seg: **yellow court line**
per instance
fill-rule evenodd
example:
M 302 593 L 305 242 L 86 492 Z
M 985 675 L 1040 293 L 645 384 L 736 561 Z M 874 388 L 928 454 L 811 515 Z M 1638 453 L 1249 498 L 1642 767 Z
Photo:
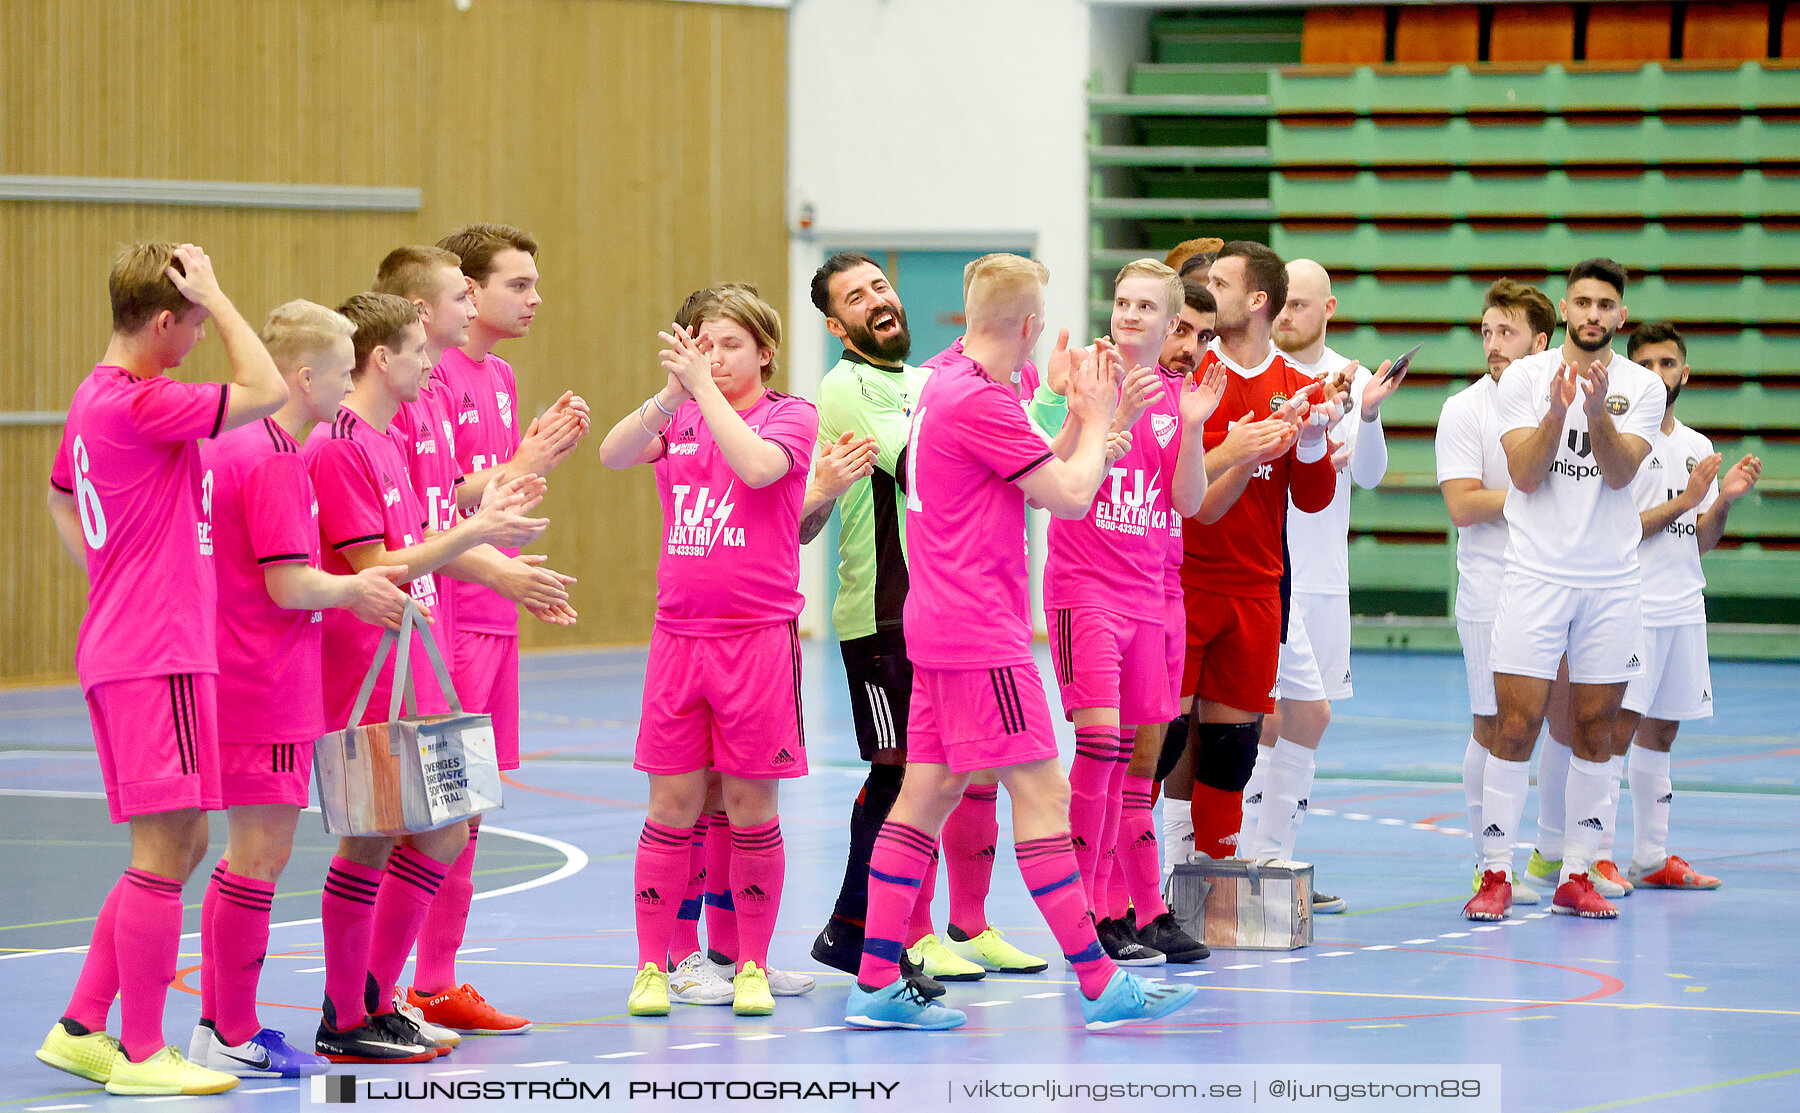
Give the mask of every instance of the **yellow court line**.
M 29 1102 L 36 1102 L 49 1101 L 61 1098 L 107 1096 L 103 1087 L 96 1087 L 78 1091 L 74 1091 L 43 1095 L 0 1101 L 0 1106 L 17 1105 Z
M 1563 1113 L 1593 1113 L 1703 1092 L 1745 1083 L 1768 1080 L 1800 1073 L 1800 1068 L 1792 1068 L 1764 1074 L 1710 1083 L 1638 1097 L 1621 1099 L 1596 1105 L 1591 1105 L 1565 1111 Z

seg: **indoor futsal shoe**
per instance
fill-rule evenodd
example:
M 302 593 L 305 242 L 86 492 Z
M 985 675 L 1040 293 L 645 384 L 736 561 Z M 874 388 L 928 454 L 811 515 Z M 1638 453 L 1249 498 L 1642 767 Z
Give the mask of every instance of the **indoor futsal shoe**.
M 860 984 L 852 984 L 846 1010 L 845 1023 L 856 1027 L 882 1029 L 942 1030 L 961 1027 L 968 1019 L 964 1012 L 941 1005 L 926 996 L 905 978 L 898 978 L 887 986 L 873 992 L 863 989 Z
M 990 925 L 975 936 L 967 936 L 953 924 L 947 928 L 947 946 L 953 953 L 982 967 L 985 971 L 1012 974 L 1028 974 L 1042 972 L 1048 968 L 1048 960 L 1024 952 L 1006 941 L 999 929 Z
M 1588 874 L 1577 874 L 1572 876 L 1558 887 L 1553 897 L 1551 911 L 1555 913 L 1595 919 L 1616 919 L 1618 914 L 1617 908 L 1598 892 Z
M 951 951 L 937 935 L 928 933 L 907 949 L 907 956 L 928 975 L 938 981 L 978 981 L 984 978 L 987 972 L 985 968 Z
M 334 1006 L 328 997 L 324 1000 L 322 1020 L 315 1034 L 315 1053 L 331 1062 L 381 1064 L 431 1061 L 438 1057 L 439 1048 L 422 1042 L 410 1025 L 405 1026 L 414 1035 L 397 1034 L 382 1018 L 398 1016 L 393 1013 L 365 1017 L 359 1025 L 341 1031 L 337 1026 Z
M 191 1063 L 173 1046 L 167 1045 L 141 1063 L 132 1061 L 122 1053 L 115 1063 L 105 1088 L 109 1094 L 124 1096 L 153 1095 L 167 1096 L 217 1094 L 235 1088 L 239 1083 L 238 1077 Z
M 203 1019 L 196 1024 L 186 1058 L 193 1064 L 242 1078 L 299 1078 L 322 1073 L 329 1069 L 329 1061 L 320 1056 L 303 1051 L 290 1045 L 281 1031 L 263 1028 L 242 1045 L 227 1044 L 217 1031 L 213 1020 Z
M 1136 934 L 1141 943 L 1164 954 L 1167 962 L 1175 964 L 1190 964 L 1199 962 L 1210 956 L 1210 949 L 1203 943 L 1195 939 L 1180 926 L 1171 912 L 1166 911 L 1152 919 L 1149 923 L 1136 929 Z
M 124 1057 L 119 1041 L 103 1031 L 90 1031 L 69 1018 L 62 1018 L 55 1023 L 36 1053 L 38 1059 L 51 1067 L 90 1081 L 103 1084 L 109 1080 L 116 1061 Z
M 859 972 L 864 936 L 861 928 L 845 921 L 834 915 L 820 931 L 811 947 L 811 956 L 814 960 L 832 968 L 854 976 Z
M 772 1014 L 774 1006 L 767 973 L 751 961 L 746 961 L 734 977 L 732 982 L 734 993 L 732 1004 L 734 1014 L 740 1016 L 767 1016 Z
M 669 991 L 669 976 L 654 963 L 646 962 L 636 976 L 628 998 L 628 1013 L 633 1016 L 668 1016 L 671 1010 Z
M 1340 896 L 1329 895 L 1314 891 L 1311 895 L 1311 910 L 1314 915 L 1332 915 L 1344 913 L 1347 909 L 1347 901 Z
M 1541 902 L 1541 896 L 1537 890 L 1524 882 L 1515 871 L 1510 877 L 1511 903 L 1515 905 L 1535 905 Z M 1479 892 L 1484 872 L 1477 866 L 1472 876 L 1471 893 Z
M 1513 900 L 1513 886 L 1509 881 L 1506 873 L 1500 870 L 1488 870 L 1482 873 L 1479 887 L 1474 896 L 1466 903 L 1463 911 L 1466 919 L 1487 922 L 1505 920 Z
M 779 970 L 765 966 L 760 969 L 767 980 L 772 996 L 803 996 L 815 989 L 816 983 L 812 976 L 801 973 Z M 727 982 L 732 982 L 737 972 L 737 964 L 718 951 L 709 949 L 707 953 L 707 960 L 715 974 Z
M 1544 858 L 1540 852 L 1534 848 L 1523 876 L 1526 883 L 1546 892 L 1552 892 L 1559 887 L 1562 862 L 1561 858 L 1553 860 Z
M 1110 918 L 1099 920 L 1096 925 L 1096 935 L 1106 953 L 1115 964 L 1123 966 L 1161 966 L 1168 961 L 1164 954 L 1140 941 L 1126 926 L 1122 920 Z
M 408 1005 L 418 1009 L 426 1021 L 462 1034 L 483 1035 L 515 1035 L 529 1032 L 533 1022 L 522 1016 L 506 1013 L 491 1005 L 471 984 L 465 983 L 434 994 L 423 994 L 414 987 L 409 988 L 406 999 Z
M 1091 1000 L 1081 996 L 1081 1006 L 1086 1028 L 1091 1031 L 1105 1031 L 1127 1024 L 1158 1019 L 1179 1009 L 1191 1001 L 1197 992 L 1194 986 L 1174 986 L 1148 980 L 1123 969 L 1116 971 L 1099 998 Z
M 424 1039 L 447 1051 L 458 1047 L 463 1039 L 462 1035 L 453 1029 L 437 1024 L 425 1018 L 421 1009 L 408 1003 L 406 994 L 396 985 L 392 993 L 393 1011 L 403 1016 Z
M 1609 890 L 1607 886 L 1601 885 L 1599 880 L 1595 880 L 1595 888 L 1604 896 L 1611 898 L 1630 895 L 1634 887 L 1633 883 L 1622 874 L 1612 859 L 1602 859 L 1594 863 L 1590 870 L 1590 877 L 1597 875 L 1619 891 L 1615 893 Z
M 732 982 L 726 978 L 709 962 L 701 951 L 696 950 L 688 955 L 672 968 L 669 974 L 669 995 L 672 1002 L 708 1006 L 732 1004 L 736 993 Z
M 1636 885 L 1652 889 L 1691 890 L 1696 891 L 1717 889 L 1722 885 L 1721 879 L 1698 873 L 1683 859 L 1678 856 L 1670 855 L 1657 867 L 1641 867 L 1634 862 L 1629 869 L 1629 877 Z

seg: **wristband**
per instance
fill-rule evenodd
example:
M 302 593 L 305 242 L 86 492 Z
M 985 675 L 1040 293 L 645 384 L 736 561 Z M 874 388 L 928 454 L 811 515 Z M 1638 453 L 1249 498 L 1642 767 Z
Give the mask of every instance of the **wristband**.
M 637 412 L 641 425 L 651 437 L 660 436 L 661 430 L 651 428 L 645 419 L 644 415 L 650 404 L 648 399 L 640 408 Z
M 1295 455 L 1298 462 L 1305 464 L 1313 463 L 1323 459 L 1326 454 L 1327 443 L 1325 436 L 1320 436 L 1315 442 L 1309 442 L 1305 439 L 1299 439 L 1295 449 Z
M 662 405 L 658 394 L 653 394 L 648 401 L 656 406 L 656 408 L 666 416 L 671 419 L 675 416 L 674 412 L 667 409 Z

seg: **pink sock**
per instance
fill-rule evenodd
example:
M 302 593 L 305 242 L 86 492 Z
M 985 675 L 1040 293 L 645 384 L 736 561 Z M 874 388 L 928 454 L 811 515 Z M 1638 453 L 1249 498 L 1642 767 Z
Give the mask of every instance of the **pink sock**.
M 1097 917 L 1121 918 L 1128 908 L 1122 900 L 1123 888 L 1118 882 L 1119 875 L 1116 858 L 1116 845 L 1120 824 L 1122 798 L 1126 771 L 1131 755 L 1132 739 L 1122 734 L 1115 736 L 1115 755 L 1113 764 L 1110 768 L 1096 870 L 1097 880 L 1092 905 Z
M 92 938 L 74 991 L 64 1015 L 92 1031 L 104 1031 L 113 1001 L 119 990 L 118 952 L 115 943 L 116 912 L 121 891 L 126 883 L 122 876 L 109 893 L 97 918 Z
M 670 938 L 679 909 L 679 893 L 684 886 L 687 873 L 691 829 L 670 827 L 646 820 L 639 838 L 633 876 L 639 953 L 637 969 L 650 962 L 660 969 L 667 969 Z
M 227 860 L 221 857 L 210 877 L 203 898 L 201 912 L 201 1005 L 200 1016 L 204 1019 L 215 1019 L 217 1015 L 217 972 L 220 962 L 217 952 L 217 931 L 214 925 L 219 903 L 219 880 L 230 872 Z
M 1137 908 L 1137 922 L 1141 925 L 1168 911 L 1160 893 L 1157 837 L 1151 809 L 1151 780 L 1147 777 L 1127 775 L 1123 796 L 1123 810 L 1117 846 L 1118 867 L 1115 876 L 1122 877 L 1128 888 L 1130 902 Z
M 1069 834 L 1062 834 L 1016 844 L 1015 853 L 1023 879 L 1077 977 L 1083 994 L 1092 1000 L 1099 997 L 1117 969 L 1097 941 L 1093 919 L 1087 910 Z
M 785 874 L 785 849 L 778 817 L 753 827 L 731 827 L 730 832 L 732 847 L 730 887 L 732 891 L 739 937 L 735 958 L 739 964 L 751 962 L 766 971 L 768 966 L 768 952 L 779 910 Z
M 877 990 L 890 984 L 899 978 L 899 960 L 904 949 L 901 934 L 927 870 L 932 867 L 936 840 L 920 829 L 891 820 L 885 822 L 874 844 L 871 861 L 864 943 L 857 983 L 867 990 Z
M 705 870 L 707 882 L 705 915 L 708 947 L 735 963 L 739 957 L 739 934 L 731 881 L 732 842 L 728 817 L 722 811 L 707 817 L 710 825 L 706 846 Z
M 214 998 L 210 1012 L 203 1003 L 203 1015 L 213 1019 L 221 1040 L 230 1046 L 245 1043 L 262 1029 L 256 1012 L 256 992 L 268 945 L 274 883 L 232 874 L 222 863 L 209 884 L 207 899 L 216 905 L 209 921 L 203 916 L 202 940 L 203 964 L 210 961 L 218 966 L 213 978 Z M 208 931 L 215 936 L 208 956 L 205 938 Z
M 419 934 L 412 986 L 424 995 L 434 995 L 456 986 L 455 955 L 462 944 L 475 890 L 472 875 L 479 828 L 471 826 L 467 846 L 452 864 L 427 912 Z
M 931 861 L 921 879 L 921 885 L 912 907 L 903 937 L 908 948 L 914 946 L 924 937 L 935 933 L 932 911 L 941 857 L 939 852 L 934 849 Z
M 1117 750 L 1117 728 L 1105 725 L 1076 727 L 1075 755 L 1069 770 L 1071 793 L 1070 815 L 1073 844 L 1084 889 L 1084 898 L 1091 909 L 1097 902 L 1097 893 L 1093 891 L 1108 798 L 1108 789 Z
M 961 801 L 948 817 L 940 839 L 949 888 L 950 902 L 948 922 L 967 939 L 979 934 L 988 928 L 984 902 L 990 888 L 997 836 L 997 785 L 970 785 L 965 790 Z
M 438 892 L 451 865 L 439 862 L 413 847 L 401 845 L 390 854 L 378 891 L 369 946 L 367 970 L 374 977 L 377 994 L 376 1012 L 390 1012 L 392 994 L 417 939 L 428 909 Z
M 117 952 L 120 989 L 121 1038 L 125 1051 L 134 1062 L 140 1062 L 164 1048 L 163 1021 L 168 986 L 174 979 L 182 922 L 182 882 L 135 869 L 127 869 L 115 914 L 114 944 Z
M 669 952 L 672 961 L 678 963 L 700 949 L 698 929 L 705 895 L 707 837 L 710 825 L 708 817 L 702 815 L 692 829 L 688 860 L 689 876 L 670 939 Z
M 337 1029 L 345 1030 L 361 1025 L 366 1017 L 364 996 L 376 902 L 383 871 L 334 856 L 325 879 L 321 903 L 326 995 L 332 1005 Z

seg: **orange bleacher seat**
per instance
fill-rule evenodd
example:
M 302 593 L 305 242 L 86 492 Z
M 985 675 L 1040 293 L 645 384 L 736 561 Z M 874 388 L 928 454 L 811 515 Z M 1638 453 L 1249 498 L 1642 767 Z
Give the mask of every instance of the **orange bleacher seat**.
M 1407 6 L 1399 9 L 1395 37 L 1394 61 L 1401 63 L 1471 63 L 1479 60 L 1480 12 L 1475 4 L 1434 4 L 1427 6 Z
M 1683 26 L 1683 58 L 1737 61 L 1761 59 L 1767 56 L 1770 8 L 1767 3 L 1688 3 Z
M 1386 59 L 1386 12 L 1382 6 L 1358 6 L 1354 7 L 1309 7 L 1305 14 L 1302 32 L 1302 63 L 1308 65 L 1380 65 Z
M 1499 63 L 1538 62 L 1545 63 L 1566 62 L 1574 59 L 1575 6 L 1571 3 L 1517 4 L 1496 4 L 1490 34 L 1489 61 Z
M 1589 6 L 1586 39 L 1586 58 L 1591 61 L 1634 62 L 1662 61 L 1670 58 L 1672 5 L 1667 3 L 1594 3 Z

